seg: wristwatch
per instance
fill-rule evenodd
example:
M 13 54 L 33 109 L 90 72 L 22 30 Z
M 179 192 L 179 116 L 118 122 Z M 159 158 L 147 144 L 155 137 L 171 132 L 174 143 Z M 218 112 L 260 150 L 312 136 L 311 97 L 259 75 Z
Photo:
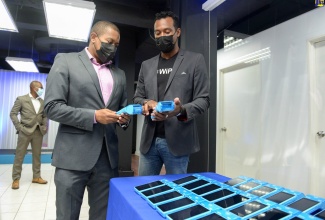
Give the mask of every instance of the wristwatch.
M 181 110 L 180 111 L 176 116 L 177 117 L 181 115 L 183 115 L 185 108 L 184 110 L 183 106 L 181 106 Z

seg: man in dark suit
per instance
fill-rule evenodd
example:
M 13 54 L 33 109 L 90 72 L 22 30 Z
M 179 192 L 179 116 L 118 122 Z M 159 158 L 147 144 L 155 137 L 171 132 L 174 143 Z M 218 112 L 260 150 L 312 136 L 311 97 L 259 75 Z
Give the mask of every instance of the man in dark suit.
M 180 49 L 178 45 L 178 39 L 181 33 L 178 22 L 177 16 L 172 12 L 162 12 L 155 15 L 154 32 L 157 47 L 162 53 L 150 59 L 143 62 L 139 73 L 138 82 L 134 98 L 134 102 L 143 105 L 144 113 L 146 115 L 142 132 L 140 147 L 139 175 L 158 175 L 164 163 L 167 174 L 173 174 L 186 173 L 190 154 L 199 151 L 200 147 L 195 118 L 206 111 L 210 105 L 209 98 L 209 84 L 206 66 L 203 56 L 199 54 Z M 174 99 L 175 107 L 174 111 L 162 113 L 155 112 L 155 108 L 158 101 L 165 101 Z
M 19 189 L 19 181 L 21 176 L 22 168 L 22 164 L 29 144 L 31 144 L 32 150 L 32 157 L 33 183 L 45 184 L 48 182 L 42 179 L 40 170 L 41 168 L 41 164 L 40 160 L 43 137 L 47 131 L 47 119 L 44 113 L 44 101 L 40 97 L 43 92 L 43 87 L 40 81 L 32 81 L 30 84 L 30 93 L 26 95 L 17 97 L 13 107 L 10 113 L 10 117 L 17 131 L 18 135 L 18 139 L 14 162 L 13 166 L 12 177 L 13 181 L 12 185 L 12 189 Z M 18 114 L 20 114 L 20 121 L 18 118 Z
M 120 40 L 120 33 L 118 27 L 112 23 L 105 21 L 99 21 L 92 27 L 89 40 L 89 45 L 83 51 L 76 53 L 58 54 L 48 76 L 45 99 L 45 110 L 49 118 L 60 123 L 53 152 L 52 165 L 56 167 L 55 173 L 57 220 L 71 220 L 78 219 L 83 198 L 85 187 L 88 191 L 89 219 L 100 220 L 106 219 L 110 178 L 118 176 L 118 141 L 116 133 L 116 123 L 125 129 L 129 122 L 129 115 L 117 115 L 115 112 L 127 105 L 126 80 L 124 71 L 114 66 L 112 61 Z

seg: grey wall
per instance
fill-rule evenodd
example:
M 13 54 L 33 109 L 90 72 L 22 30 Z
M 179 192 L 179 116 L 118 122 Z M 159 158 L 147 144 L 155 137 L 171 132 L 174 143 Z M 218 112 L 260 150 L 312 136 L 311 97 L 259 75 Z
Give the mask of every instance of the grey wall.
M 217 20 L 212 11 L 211 14 L 202 10 L 202 4 L 206 1 L 188 0 L 186 1 L 178 0 L 171 2 L 171 10 L 180 16 L 181 24 L 181 30 L 182 30 L 180 42 L 181 48 L 201 53 L 204 55 L 207 66 L 210 79 L 210 109 L 207 113 L 197 118 L 197 123 L 199 134 L 201 149 L 198 153 L 191 155 L 188 170 L 189 173 L 196 172 L 204 172 L 208 171 L 215 172 L 216 154 L 216 140 L 215 136 L 216 132 L 216 64 L 217 42 Z

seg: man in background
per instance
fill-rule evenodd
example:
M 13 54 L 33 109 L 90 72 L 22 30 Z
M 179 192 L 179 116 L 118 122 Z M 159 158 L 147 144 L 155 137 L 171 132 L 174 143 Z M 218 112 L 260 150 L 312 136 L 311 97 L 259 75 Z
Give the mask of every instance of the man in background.
M 167 174 L 179 174 L 186 173 L 189 160 L 189 155 L 200 150 L 199 139 L 197 131 L 196 120 L 197 116 L 206 112 L 210 104 L 209 99 L 209 81 L 205 62 L 202 54 L 187 51 L 179 48 L 178 43 L 178 39 L 181 34 L 178 17 L 172 12 L 169 11 L 156 14 L 154 25 L 154 34 L 157 48 L 161 51 L 159 55 L 143 62 L 139 73 L 138 82 L 134 98 L 134 103 L 142 104 L 146 116 L 143 126 L 140 147 L 139 175 L 158 175 L 164 163 Z M 168 101 L 173 99 L 175 106 L 174 111 L 162 113 L 154 111 L 158 101 Z
M 114 66 L 112 61 L 120 41 L 120 31 L 115 24 L 105 21 L 99 21 L 91 28 L 88 47 L 77 53 L 58 54 L 50 71 L 47 81 L 45 100 L 45 110 L 49 118 L 60 123 L 53 152 L 52 165 L 56 167 L 54 179 L 56 187 L 56 208 L 57 220 L 78 220 L 85 190 L 88 190 L 89 220 L 106 220 L 110 179 L 118 176 L 118 140 L 116 132 L 116 124 L 126 129 L 131 118 L 127 115 L 117 115 L 116 112 L 127 105 L 126 80 L 124 71 Z
M 13 181 L 12 185 L 12 189 L 19 189 L 19 181 L 21 177 L 22 168 L 22 164 L 29 144 L 31 144 L 32 152 L 32 164 L 33 176 L 32 183 L 46 184 L 48 182 L 42 179 L 40 170 L 41 168 L 41 163 L 40 159 L 43 137 L 47 131 L 47 119 L 44 112 L 44 101 L 40 97 L 43 93 L 44 89 L 40 81 L 32 81 L 30 84 L 30 93 L 26 95 L 17 97 L 13 107 L 10 113 L 10 117 L 17 131 L 18 135 L 18 139 L 15 156 L 13 167 L 12 176 Z M 18 118 L 18 114 L 20 114 L 20 121 Z

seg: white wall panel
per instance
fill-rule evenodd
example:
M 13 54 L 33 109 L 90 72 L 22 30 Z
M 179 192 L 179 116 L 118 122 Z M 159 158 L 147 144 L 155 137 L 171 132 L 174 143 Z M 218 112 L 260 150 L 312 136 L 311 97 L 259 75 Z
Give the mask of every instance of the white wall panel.
M 238 65 L 235 59 L 265 48 L 269 48 L 271 52 L 270 58 L 259 62 L 260 80 L 261 85 L 259 110 L 261 115 L 261 121 L 257 126 L 260 130 L 259 134 L 261 155 L 259 159 L 258 176 L 252 176 L 267 181 L 307 193 L 311 192 L 312 184 L 311 174 L 313 154 L 310 141 L 310 98 L 309 65 L 308 41 L 325 36 L 325 22 L 319 22 L 325 20 L 325 8 L 319 8 L 245 39 L 242 45 L 237 47 L 218 51 L 217 60 L 218 77 L 217 81 L 218 89 L 217 103 L 218 107 L 218 122 L 222 122 L 222 105 L 223 101 L 222 86 L 223 72 Z M 225 161 L 222 157 L 225 152 L 221 129 L 226 124 L 218 123 L 217 136 L 217 172 L 226 175 Z M 236 174 L 241 175 L 248 175 L 253 174 L 238 166 Z M 249 118 L 256 113 L 247 111 L 239 121 L 247 121 L 242 118 Z M 247 154 L 238 155 L 238 161 L 245 161 Z M 246 129 L 246 126 L 241 125 L 240 129 Z M 243 138 L 241 144 L 245 147 Z

